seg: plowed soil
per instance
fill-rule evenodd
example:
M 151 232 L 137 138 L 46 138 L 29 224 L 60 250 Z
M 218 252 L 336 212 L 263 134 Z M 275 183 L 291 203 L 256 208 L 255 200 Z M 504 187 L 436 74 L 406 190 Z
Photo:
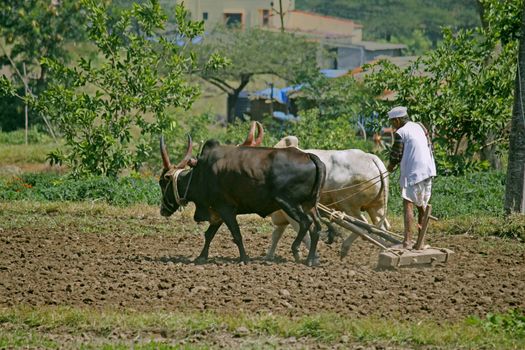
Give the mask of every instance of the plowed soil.
M 136 234 L 122 231 L 117 223 L 86 232 L 79 226 L 67 227 L 57 224 L 55 229 L 32 227 L 7 228 L 0 231 L 0 306 L 27 305 L 66 305 L 99 308 L 127 308 L 142 311 L 191 311 L 208 310 L 227 313 L 242 311 L 281 314 L 295 316 L 329 312 L 356 317 L 374 315 L 381 317 L 412 320 L 431 319 L 440 322 L 461 320 L 470 315 L 484 316 L 491 311 L 502 312 L 510 308 L 525 308 L 525 250 L 522 243 L 490 237 L 475 237 L 467 235 L 445 236 L 431 231 L 428 243 L 436 247 L 445 247 L 455 251 L 454 259 L 446 264 L 423 268 L 406 268 L 394 270 L 376 270 L 378 249 L 363 240 L 356 241 L 345 260 L 339 258 L 340 241 L 330 245 L 320 242 L 321 266 L 313 268 L 294 262 L 290 250 L 294 232 L 290 229 L 286 231 L 277 251 L 277 262 L 267 262 L 263 258 L 271 238 L 270 230 L 260 230 L 269 221 L 248 215 L 240 220 L 246 249 L 252 260 L 247 266 L 237 263 L 238 251 L 227 228 L 222 227 L 211 246 L 209 262 L 201 266 L 193 263 L 202 248 L 205 225 L 198 225 L 178 213 L 168 221 L 156 216 L 140 219 L 140 225 L 162 227 L 157 234 Z

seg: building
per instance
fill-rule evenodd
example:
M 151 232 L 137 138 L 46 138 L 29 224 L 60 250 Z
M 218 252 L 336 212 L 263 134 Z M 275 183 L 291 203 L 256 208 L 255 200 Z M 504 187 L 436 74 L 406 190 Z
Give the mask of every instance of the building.
M 282 0 L 282 12 L 279 6 L 279 0 L 184 0 L 184 4 L 193 20 L 203 20 L 207 29 L 219 24 L 237 26 L 241 28 L 263 28 L 276 31 L 283 29 L 288 32 L 292 32 L 318 42 L 323 47 L 332 54 L 329 59 L 320 59 L 319 65 L 323 68 L 336 69 L 354 69 L 374 59 L 378 56 L 402 56 L 402 50 L 407 47 L 401 44 L 379 43 L 362 40 L 363 26 L 355 21 L 296 10 L 295 5 L 295 0 Z
M 190 15 L 193 20 L 200 20 L 204 21 L 206 27 L 211 27 L 217 24 L 236 25 L 242 28 L 263 27 L 268 27 L 273 25 L 272 7 L 273 1 L 267 0 L 187 0 L 179 1 L 176 2 L 183 2 Z M 295 8 L 295 0 L 285 0 L 282 2 L 287 2 L 287 8 Z

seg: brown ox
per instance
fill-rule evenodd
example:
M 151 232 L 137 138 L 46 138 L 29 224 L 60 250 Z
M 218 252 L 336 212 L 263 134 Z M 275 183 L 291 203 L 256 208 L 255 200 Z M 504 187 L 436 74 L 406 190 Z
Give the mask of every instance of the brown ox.
M 316 207 L 325 178 L 325 166 L 316 155 L 305 153 L 295 148 L 277 149 L 273 148 L 221 145 L 216 140 L 207 140 L 198 159 L 191 159 L 192 143 L 189 136 L 187 151 L 183 160 L 176 165 L 171 165 L 162 136 L 160 146 L 164 169 L 159 181 L 162 195 L 161 215 L 170 217 L 180 206 L 193 201 L 196 207 L 194 218 L 197 222 L 208 221 L 210 225 L 205 234 L 205 244 L 196 262 L 203 262 L 207 260 L 210 243 L 221 225 L 225 223 L 232 234 L 234 242 L 238 246 L 241 262 L 248 262 L 248 257 L 245 252 L 241 235 L 236 216 L 240 214 L 254 213 L 264 217 L 278 210 L 282 210 L 299 224 L 298 234 L 292 245 L 292 252 L 296 261 L 300 259 L 299 246 L 311 224 L 316 223 L 310 231 L 311 246 L 306 263 L 310 266 L 317 264 L 316 251 L 320 227 L 320 222 L 316 211 Z M 189 169 L 185 169 L 188 164 L 193 166 Z

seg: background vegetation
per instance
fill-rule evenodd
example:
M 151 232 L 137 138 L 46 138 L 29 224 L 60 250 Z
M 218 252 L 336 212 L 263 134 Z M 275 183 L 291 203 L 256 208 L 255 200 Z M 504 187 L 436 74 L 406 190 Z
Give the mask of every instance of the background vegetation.
M 388 42 L 399 42 L 409 45 L 409 52 L 415 54 L 423 54 L 426 47 L 436 48 L 438 43 L 442 40 L 441 33 L 442 27 L 448 26 L 456 30 L 476 27 L 480 25 L 479 7 L 478 0 L 445 0 L 441 1 L 419 0 L 392 1 L 388 0 L 335 0 L 331 1 L 315 0 L 296 0 L 296 8 L 316 12 L 328 15 L 350 19 L 362 24 L 365 29 L 363 33 L 365 40 L 382 40 Z

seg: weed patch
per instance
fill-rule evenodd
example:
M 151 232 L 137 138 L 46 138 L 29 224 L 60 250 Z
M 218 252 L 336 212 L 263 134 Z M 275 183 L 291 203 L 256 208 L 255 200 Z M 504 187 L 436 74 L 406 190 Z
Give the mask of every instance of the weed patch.
M 519 339 L 525 339 L 525 313 L 521 310 L 514 309 L 502 314 L 498 313 L 488 313 L 485 319 L 475 318 L 471 318 L 467 321 L 474 325 L 479 326 L 486 330 L 487 332 L 500 334 L 513 337 Z

